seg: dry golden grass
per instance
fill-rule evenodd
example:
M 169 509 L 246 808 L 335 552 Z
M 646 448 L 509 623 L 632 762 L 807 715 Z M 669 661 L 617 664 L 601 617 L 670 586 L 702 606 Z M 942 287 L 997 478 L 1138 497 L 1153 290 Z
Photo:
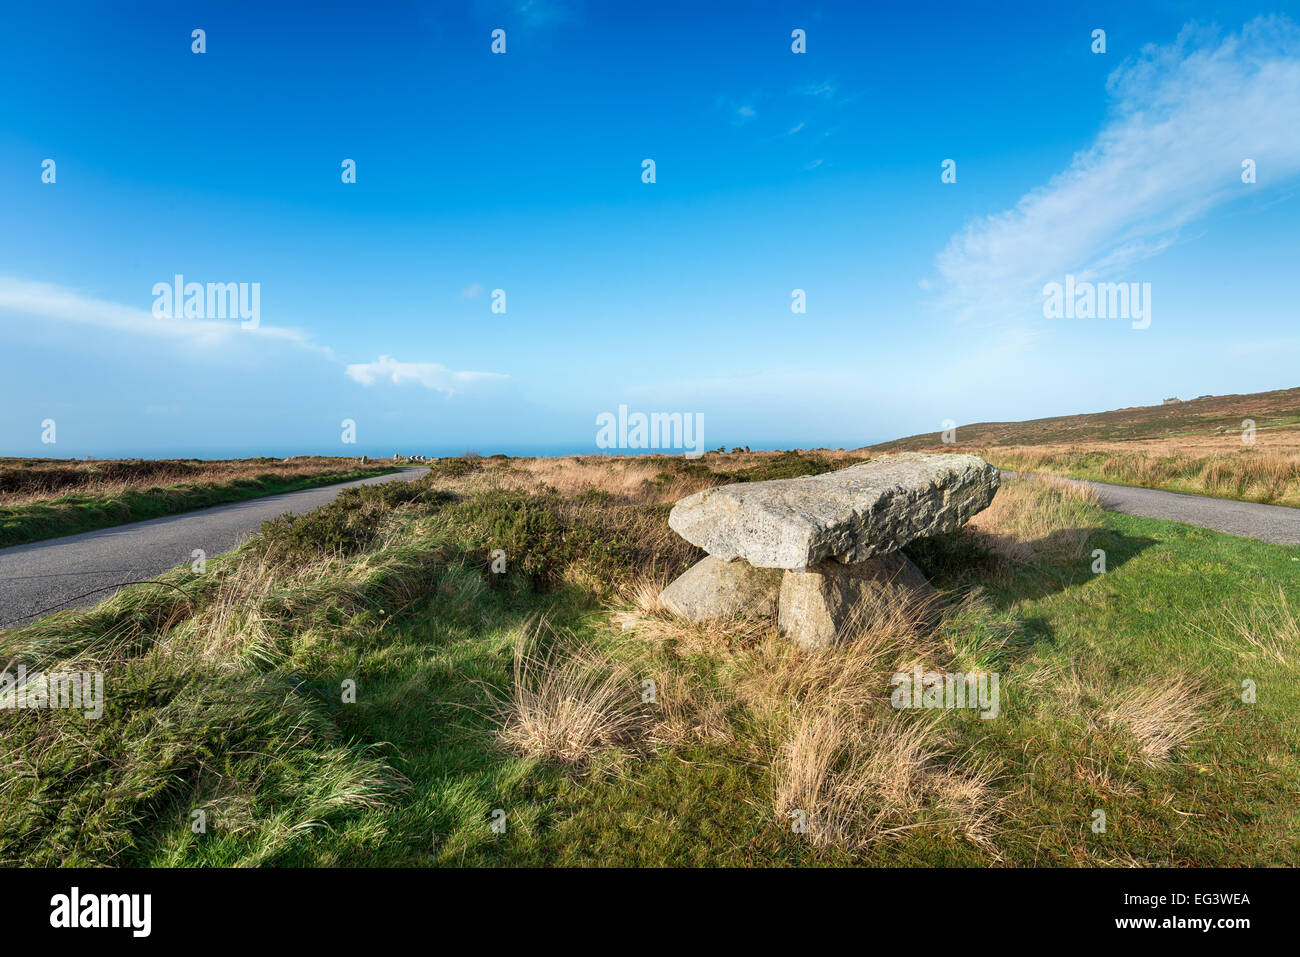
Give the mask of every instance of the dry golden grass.
M 830 702 L 798 715 L 783 740 L 773 761 L 774 803 L 778 818 L 788 821 L 800 816 L 809 837 L 816 843 L 861 850 L 882 839 L 925 825 L 953 830 L 975 843 L 991 845 L 992 829 L 1000 804 L 989 765 L 956 759 L 951 755 L 939 720 L 868 714 Z
M 1300 428 L 1258 426 L 1253 443 L 1243 443 L 1241 431 L 1221 432 L 1198 432 L 1191 434 L 1140 439 L 1076 441 L 1051 441 L 1027 445 L 1007 444 L 989 447 L 1017 454 L 1031 454 L 1040 452 L 1048 457 L 1088 450 L 1094 450 L 1116 455 L 1131 453 L 1151 458 L 1226 459 L 1259 455 L 1300 456 Z
M 847 640 L 830 647 L 802 650 L 770 629 L 737 687 L 741 698 L 755 708 L 805 707 L 830 700 L 853 708 L 889 702 L 889 677 L 899 671 L 910 669 L 914 663 L 938 660 L 944 646 L 931 635 L 929 612 L 933 609 L 916 604 L 889 604 L 883 602 L 862 604 L 854 613 Z
M 589 761 L 599 750 L 629 744 L 640 738 L 646 722 L 637 697 L 638 683 L 628 667 L 595 647 L 561 640 L 539 655 L 536 650 L 540 630 L 544 630 L 545 622 L 518 633 L 514 656 L 514 680 L 510 695 L 502 701 L 499 737 L 504 744 L 516 752 L 574 766 Z
M 1205 712 L 1206 705 L 1221 696 L 1203 689 L 1185 675 L 1165 679 L 1153 680 L 1132 687 L 1114 696 L 1112 706 L 1104 713 L 1104 719 L 1110 726 L 1121 728 L 1135 739 L 1139 758 L 1149 764 L 1155 765 L 1169 760 L 1175 750 L 1190 741 L 1211 720 Z
M 611 457 L 607 458 L 575 457 L 554 459 L 540 458 L 516 460 L 511 464 L 530 487 L 547 486 L 570 498 L 588 490 L 608 492 L 622 500 L 637 503 L 656 503 L 674 501 L 690 493 L 679 488 L 679 483 L 658 488 L 653 487 L 653 479 L 665 469 L 660 458 Z
M 1024 472 L 1075 475 L 1141 487 L 1164 488 L 1216 496 L 1300 506 L 1300 430 L 1287 430 L 1274 433 L 1259 432 L 1254 444 L 1243 445 L 1238 434 L 1206 435 L 1118 442 L 1046 443 L 1030 446 L 1011 445 L 980 448 L 973 450 L 1000 466 Z
M 968 525 L 995 552 L 1015 561 L 1030 561 L 1042 557 L 1076 559 L 1084 557 L 1088 534 L 1096 524 L 1093 512 L 1101 507 L 1096 492 L 1080 484 L 1050 477 L 1023 477 L 1004 480 L 991 505 L 971 519 Z
M 918 718 L 895 711 L 890 704 L 891 676 L 914 665 L 955 667 L 948 643 L 935 636 L 933 627 L 939 610 L 932 604 L 868 602 L 856 609 L 849 640 L 828 648 L 802 651 L 779 639 L 766 643 L 739 685 L 739 695 L 755 711 L 777 717 L 778 732 L 772 764 L 774 810 L 783 821 L 801 810 L 811 840 L 859 850 L 878 840 L 926 824 L 952 830 L 977 843 L 988 844 L 1000 803 L 990 767 L 953 754 L 940 716 Z
M 737 731 L 733 723 L 734 696 L 729 692 L 699 681 L 696 676 L 679 669 L 661 668 L 655 670 L 654 721 L 650 728 L 650 741 L 656 745 L 670 747 L 699 743 L 730 744 L 735 740 Z
M 1274 664 L 1293 669 L 1300 663 L 1300 614 L 1291 608 L 1284 589 L 1278 587 L 1278 604 L 1267 609 L 1255 604 L 1245 613 L 1230 610 L 1225 613 L 1226 632 L 1228 639 L 1207 633 L 1205 637 L 1221 647 L 1226 647 L 1240 655 L 1244 659 L 1257 661 L 1269 665 Z
M 939 608 L 921 603 L 868 602 L 857 608 L 849 639 L 831 647 L 804 651 L 778 634 L 774 621 L 730 621 L 700 625 L 670 617 L 657 603 L 658 581 L 642 580 L 623 592 L 629 608 L 614 614 L 615 626 L 651 660 L 657 662 L 658 703 L 651 738 L 656 745 L 747 740 L 756 750 L 752 759 L 771 768 L 773 810 L 786 828 L 801 811 L 811 841 L 855 850 L 919 826 L 935 826 L 989 847 L 1002 798 L 992 785 L 992 767 L 954 753 L 940 717 L 902 715 L 890 706 L 891 676 L 916 662 L 937 663 L 949 660 L 951 640 L 933 631 Z M 703 681 L 691 665 L 702 661 L 713 680 Z M 974 600 L 954 606 L 969 615 Z
M 110 497 L 129 490 L 139 491 L 182 484 L 220 484 L 266 476 L 288 481 L 358 469 L 359 458 L 315 458 L 286 460 L 90 460 L 0 459 L 0 506 L 12 506 L 44 501 L 67 495 Z

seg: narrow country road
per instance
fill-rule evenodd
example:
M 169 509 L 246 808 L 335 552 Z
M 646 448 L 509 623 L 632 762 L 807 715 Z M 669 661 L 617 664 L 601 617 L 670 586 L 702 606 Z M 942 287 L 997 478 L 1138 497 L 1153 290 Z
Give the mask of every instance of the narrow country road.
M 1192 524 L 1215 531 L 1281 545 L 1300 545 L 1300 509 L 1280 506 L 1215 498 L 1176 492 L 1118 485 L 1078 479 L 1063 480 L 1094 488 L 1106 509 L 1132 515 Z M 1003 476 L 1016 477 L 1018 473 L 1002 470 Z
M 17 627 L 49 611 L 95 604 L 111 595 L 118 583 L 149 579 L 182 563 L 191 563 L 194 550 L 200 549 L 210 558 L 239 546 L 256 532 L 262 523 L 286 512 L 301 514 L 332 502 L 343 488 L 394 481 L 410 481 L 426 473 L 425 468 L 406 468 L 399 472 L 340 484 L 280 494 L 23 545 L 0 549 L 0 628 Z

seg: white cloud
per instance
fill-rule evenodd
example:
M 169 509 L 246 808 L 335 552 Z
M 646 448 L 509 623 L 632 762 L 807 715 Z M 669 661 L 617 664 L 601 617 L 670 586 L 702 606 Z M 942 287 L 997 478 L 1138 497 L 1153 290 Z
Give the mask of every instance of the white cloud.
M 15 321 L 33 318 L 46 321 L 96 327 L 116 333 L 164 339 L 182 346 L 200 347 L 206 354 L 222 348 L 232 352 L 249 343 L 282 342 L 316 356 L 339 362 L 332 349 L 313 343 L 308 335 L 298 330 L 266 325 L 245 329 L 235 320 L 157 318 L 148 310 L 88 297 L 56 285 L 0 276 L 0 316 Z M 400 362 L 386 355 L 376 362 L 347 365 L 346 376 L 368 387 L 385 378 L 398 385 L 412 380 L 430 389 L 451 393 L 482 380 L 509 378 L 498 373 L 449 370 L 440 364 L 425 362 Z
M 427 388 L 451 394 L 470 384 L 480 381 L 505 379 L 509 377 L 498 373 L 450 370 L 438 363 L 418 362 L 403 362 L 383 354 L 376 362 L 347 365 L 346 373 L 349 377 L 365 386 L 373 386 L 383 378 L 398 386 L 412 381 Z
M 937 257 L 941 303 L 960 318 L 1039 313 L 1043 283 L 1062 280 L 1065 272 L 1117 281 L 1141 280 L 1123 271 L 1176 243 L 1181 229 L 1222 203 L 1253 196 L 1300 173 L 1300 30 L 1286 17 L 1254 19 L 1239 33 L 1223 38 L 1207 30 L 1187 27 L 1170 47 L 1150 46 L 1114 71 L 1107 82 L 1113 101 L 1111 115 L 1091 146 L 1075 156 L 1069 167 L 1020 199 L 1015 207 L 969 224 Z M 1241 183 L 1242 161 L 1249 158 L 1258 164 L 1258 184 Z
M 313 344 L 308 335 L 298 330 L 262 324 L 254 328 L 243 329 L 237 320 L 176 319 L 155 317 L 150 309 L 139 308 L 88 297 L 56 285 L 0 276 L 0 311 L 47 320 L 99 327 L 116 332 L 148 336 L 195 344 L 207 348 L 259 339 L 283 341 L 318 353 L 331 354 L 329 348 Z
M 481 283 L 475 282 L 461 290 L 461 297 L 467 299 L 478 299 L 486 289 Z

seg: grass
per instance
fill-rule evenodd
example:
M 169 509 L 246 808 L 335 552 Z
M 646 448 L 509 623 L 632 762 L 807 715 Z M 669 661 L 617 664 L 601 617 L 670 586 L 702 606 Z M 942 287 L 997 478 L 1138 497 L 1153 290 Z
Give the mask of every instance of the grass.
M 1300 506 L 1300 388 L 1259 394 L 1210 397 L 1172 404 L 1011 423 L 979 423 L 956 428 L 956 445 L 943 443 L 941 434 L 918 435 L 871 447 L 874 452 L 917 450 L 973 452 L 1006 469 L 1287 506 Z
M 242 460 L 227 462 L 60 462 L 48 460 L 7 460 L 0 467 L 0 548 L 228 503 L 369 477 L 394 471 L 392 467 L 376 464 L 361 467 L 355 459 L 323 459 L 301 460 Z M 173 483 L 165 485 L 147 485 L 153 481 Z
M 1282 865 L 1300 851 L 1300 688 L 1299 551 L 1100 510 L 1088 495 L 1060 482 L 1012 481 L 964 531 L 916 543 L 908 553 L 945 592 L 943 615 L 934 629 L 900 608 L 865 608 L 851 641 L 818 653 L 795 650 L 766 621 L 693 626 L 663 614 L 658 588 L 701 555 L 666 529 L 667 503 L 706 484 L 848 464 L 837 455 L 739 453 L 698 459 L 448 460 L 423 480 L 352 489 L 326 510 L 270 524 L 242 550 L 210 561 L 206 575 L 170 574 L 188 593 L 130 587 L 95 608 L 64 612 L 3 636 L 6 657 L 46 670 L 104 669 L 108 704 L 98 723 L 66 711 L 0 712 L 0 861 L 8 864 L 365 866 L 488 865 Z M 889 676 L 918 664 L 933 670 L 999 674 L 1001 714 L 891 708 Z M 507 573 L 491 572 L 490 550 L 506 551 Z M 1094 811 L 1105 811 L 1107 831 L 1093 833 Z M 203 834 L 192 827 L 196 809 L 207 814 Z
M 1055 449 L 990 448 L 978 451 L 1000 467 L 1020 472 L 1045 473 L 1141 487 L 1162 489 L 1236 500 L 1300 507 L 1300 454 L 1269 453 L 1249 447 L 1239 451 L 1225 443 L 1225 450 L 1218 454 L 1200 455 L 1185 453 L 1161 454 L 1132 450 L 1116 450 L 1096 447 Z

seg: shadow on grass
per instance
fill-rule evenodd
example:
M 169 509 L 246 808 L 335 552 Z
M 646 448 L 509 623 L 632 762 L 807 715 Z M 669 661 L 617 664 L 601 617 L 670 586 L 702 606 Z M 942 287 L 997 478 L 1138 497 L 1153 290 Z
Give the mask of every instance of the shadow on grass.
M 959 596 L 979 590 L 997 611 L 1009 614 L 1020 601 L 1040 599 L 1094 582 L 1104 566 L 1105 573 L 1113 573 L 1158 541 L 1148 537 L 1128 536 L 1106 527 L 1077 527 L 1058 530 L 1023 545 L 1017 558 L 995 551 L 984 538 L 967 529 L 910 542 L 905 551 L 938 588 Z M 1054 632 L 1044 617 L 1018 616 L 1022 634 L 1016 645 L 1026 645 L 1041 641 L 1054 643 Z

